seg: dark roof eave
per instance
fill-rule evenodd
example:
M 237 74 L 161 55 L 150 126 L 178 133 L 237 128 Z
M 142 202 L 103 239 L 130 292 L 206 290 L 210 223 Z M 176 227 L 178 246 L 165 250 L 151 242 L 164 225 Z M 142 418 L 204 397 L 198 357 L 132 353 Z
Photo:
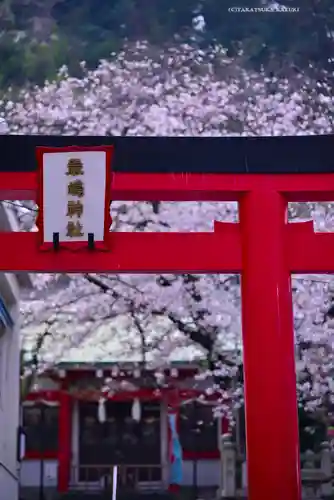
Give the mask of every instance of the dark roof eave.
M 140 366 L 140 362 L 119 362 L 115 361 L 101 362 L 61 362 L 56 365 L 55 370 L 76 371 L 87 371 L 103 369 L 107 370 L 114 367 L 118 367 L 122 369 L 133 369 Z M 185 368 L 189 369 L 193 368 L 197 368 L 201 366 L 200 362 L 175 361 L 168 364 L 165 368 Z M 148 365 L 148 369 L 150 369 Z

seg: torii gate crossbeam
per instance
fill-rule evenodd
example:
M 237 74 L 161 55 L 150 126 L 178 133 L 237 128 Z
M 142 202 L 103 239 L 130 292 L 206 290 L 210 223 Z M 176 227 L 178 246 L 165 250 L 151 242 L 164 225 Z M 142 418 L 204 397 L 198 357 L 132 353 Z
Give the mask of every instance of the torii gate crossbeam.
M 250 500 L 258 500 L 269 496 L 273 500 L 297 500 L 301 499 L 292 302 L 290 279 L 291 272 L 334 272 L 334 236 L 330 234 L 314 234 L 311 223 L 287 224 L 287 205 L 289 201 L 332 201 L 334 188 L 334 162 L 318 155 L 328 146 L 328 138 L 323 137 L 321 149 L 314 141 L 320 138 L 265 138 L 268 142 L 237 141 L 232 152 L 230 140 L 208 141 L 190 138 L 193 145 L 182 149 L 182 144 L 169 138 L 164 152 L 161 141 L 157 149 L 164 160 L 171 150 L 190 163 L 190 167 L 174 167 L 170 173 L 164 168 L 152 167 L 152 161 L 159 161 L 149 149 L 141 155 L 149 158 L 147 166 L 139 171 L 133 166 L 138 158 L 138 143 L 128 138 L 128 150 L 135 149 L 135 155 L 126 158 L 132 164 L 127 171 L 117 163 L 117 140 L 108 141 L 115 144 L 116 158 L 115 172 L 112 178 L 113 199 L 189 201 L 187 200 L 238 201 L 240 221 L 236 224 L 216 222 L 213 233 L 110 233 L 111 252 L 84 252 L 79 256 L 65 250 L 57 253 L 38 251 L 37 233 L 0 233 L 0 271 L 25 270 L 39 272 L 152 272 L 241 273 L 246 415 L 248 490 Z M 16 151 L 21 151 L 11 170 L 0 169 L 0 192 L 2 199 L 36 199 L 37 182 L 32 163 L 31 146 L 63 146 L 69 140 L 79 145 L 83 140 L 94 145 L 109 142 L 104 138 L 35 138 L 16 138 Z M 59 464 L 59 490 L 66 490 L 69 478 L 68 464 Z M 198 156 L 203 149 L 207 163 L 212 154 L 214 167 L 199 166 Z M 216 162 L 219 157 L 238 164 L 237 168 L 223 168 Z M 279 173 L 277 162 L 290 162 L 283 175 Z M 255 167 L 256 160 L 264 162 L 264 156 L 269 166 L 259 168 Z M 322 161 L 320 167 L 310 164 L 317 159 Z M 26 158 L 28 169 L 18 163 Z M 312 154 L 313 148 L 317 149 L 316 159 Z M 212 144 L 221 144 L 215 151 Z M 305 162 L 305 169 L 301 168 L 302 158 Z M 233 150 L 238 158 L 231 157 Z M 245 148 L 240 158 L 240 149 Z M 8 141 L 13 144 L 13 136 Z

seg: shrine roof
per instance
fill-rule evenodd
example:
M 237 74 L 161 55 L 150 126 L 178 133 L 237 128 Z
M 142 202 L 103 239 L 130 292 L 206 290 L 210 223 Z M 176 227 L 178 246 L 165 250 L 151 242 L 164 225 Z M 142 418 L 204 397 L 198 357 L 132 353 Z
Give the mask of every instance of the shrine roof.
M 286 173 L 334 173 L 334 135 L 311 136 L 249 137 L 117 137 L 83 136 L 46 136 L 0 135 L 0 146 L 2 158 L 0 172 L 22 173 L 35 171 L 37 167 L 34 149 L 39 146 L 57 147 L 76 146 L 103 146 L 114 145 L 115 149 L 112 170 L 116 172 L 149 173 L 247 173 L 255 174 Z

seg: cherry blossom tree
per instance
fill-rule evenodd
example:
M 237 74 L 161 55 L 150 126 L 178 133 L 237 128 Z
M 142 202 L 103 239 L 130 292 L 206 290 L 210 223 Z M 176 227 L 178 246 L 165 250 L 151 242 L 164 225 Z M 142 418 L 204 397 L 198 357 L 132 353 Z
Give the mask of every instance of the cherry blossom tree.
M 224 48 L 217 46 L 205 52 L 186 45 L 174 46 L 161 50 L 143 43 L 126 46 L 121 53 L 101 62 L 96 70 L 88 71 L 82 62 L 82 78 L 70 78 L 66 68 L 60 68 L 58 79 L 43 86 L 23 89 L 14 99 L 10 94 L 2 99 L 0 116 L 5 123 L 9 133 L 28 134 L 98 135 L 239 136 L 328 134 L 333 132 L 334 101 L 326 84 L 291 70 L 290 79 L 268 78 L 264 73 L 245 70 L 242 53 L 233 63 L 225 57 Z M 220 407 L 225 411 L 242 403 L 242 352 L 240 310 L 240 276 L 213 275 L 209 276 L 188 275 L 126 276 L 85 274 L 81 275 L 36 275 L 34 292 L 22 302 L 23 324 L 23 347 L 38 354 L 32 368 L 41 370 L 67 357 L 77 357 L 82 346 L 97 347 L 96 360 L 115 352 L 115 337 L 119 347 L 117 352 L 124 353 L 154 366 L 161 366 L 179 355 L 191 360 L 206 360 L 207 370 L 202 376 L 210 377 L 210 390 L 221 391 Z M 331 309 L 333 282 L 328 276 L 295 276 L 293 280 L 299 401 L 311 411 L 321 407 L 331 408 L 333 391 L 333 323 Z M 112 206 L 113 231 L 212 231 L 214 220 L 238 221 L 237 205 L 232 203 L 134 203 L 114 202 Z M 291 204 L 289 217 L 294 220 L 314 219 L 317 230 L 331 230 L 333 225 L 333 204 L 303 204 Z M 38 207 L 29 202 L 8 202 L 16 212 L 24 230 L 34 230 L 34 216 Z

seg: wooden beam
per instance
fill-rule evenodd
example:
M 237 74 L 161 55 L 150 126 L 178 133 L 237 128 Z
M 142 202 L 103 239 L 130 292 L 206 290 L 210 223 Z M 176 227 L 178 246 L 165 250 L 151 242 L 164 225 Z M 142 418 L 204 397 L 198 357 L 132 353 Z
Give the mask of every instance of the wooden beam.
M 214 273 L 219 272 L 236 273 L 241 271 L 241 250 L 239 228 L 238 224 L 226 224 L 226 230 L 218 232 L 190 233 L 110 233 L 109 238 L 110 251 L 97 251 L 93 252 L 86 250 L 74 252 L 68 250 L 52 251 L 40 251 L 38 245 L 38 233 L 0 233 L 0 271 L 14 271 L 29 270 L 29 272 L 72 273 L 102 272 L 107 273 L 207 273 Z
M 284 194 L 288 201 L 334 201 L 334 173 L 313 175 L 309 174 L 272 175 L 266 176 L 255 174 L 239 174 L 235 175 L 227 174 L 165 174 L 112 173 L 111 191 L 113 200 L 132 201 L 237 201 L 244 193 L 254 189 L 260 191 L 264 189 L 274 189 Z M 16 173 L 0 172 L 0 200 L 37 200 L 37 174 L 33 172 Z

